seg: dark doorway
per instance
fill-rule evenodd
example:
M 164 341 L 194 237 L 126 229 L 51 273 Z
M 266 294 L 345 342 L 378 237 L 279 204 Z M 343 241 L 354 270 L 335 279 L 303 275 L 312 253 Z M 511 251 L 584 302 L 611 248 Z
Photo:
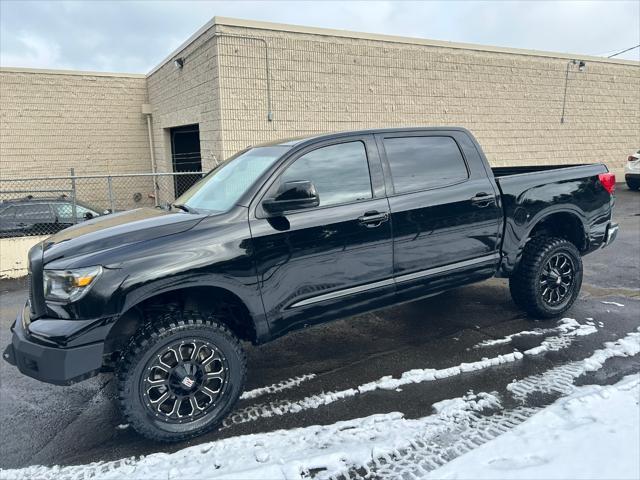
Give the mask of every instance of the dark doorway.
M 199 125 L 195 124 L 170 129 L 172 153 L 173 172 L 200 172 L 202 168 L 200 146 Z M 176 198 L 181 195 L 199 179 L 202 175 L 180 175 L 174 177 L 174 185 Z

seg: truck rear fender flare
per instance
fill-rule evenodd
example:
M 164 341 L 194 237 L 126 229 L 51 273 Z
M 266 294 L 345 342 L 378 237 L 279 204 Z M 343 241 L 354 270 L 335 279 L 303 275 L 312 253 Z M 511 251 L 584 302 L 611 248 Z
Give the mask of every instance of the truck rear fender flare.
M 517 221 L 523 219 L 523 214 L 518 215 L 518 207 L 507 221 L 505 235 L 505 240 L 503 244 L 503 257 L 500 269 L 501 276 L 507 276 L 516 269 L 519 263 L 525 246 L 530 239 L 539 233 L 546 232 L 550 235 L 565 238 L 573 243 L 580 252 L 584 252 L 588 248 L 589 238 L 589 230 L 585 220 L 584 212 L 578 208 L 570 205 L 563 205 L 559 206 L 551 206 L 536 213 L 533 217 L 527 218 L 527 212 L 524 213 L 524 221 Z

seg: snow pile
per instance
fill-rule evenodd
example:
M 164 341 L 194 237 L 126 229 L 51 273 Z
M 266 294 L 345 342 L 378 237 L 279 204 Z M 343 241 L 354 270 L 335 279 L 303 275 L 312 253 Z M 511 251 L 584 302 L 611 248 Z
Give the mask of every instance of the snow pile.
M 640 374 L 626 378 L 614 386 L 593 386 L 579 387 L 571 396 L 563 398 L 505 434 L 429 473 L 425 478 L 450 479 L 502 479 L 525 478 L 554 479 L 600 479 L 604 478 L 635 479 L 640 477 Z
M 300 479 L 312 470 L 324 478 L 354 466 L 364 466 L 374 458 L 390 455 L 399 450 L 410 448 L 412 440 L 428 432 L 433 435 L 446 431 L 475 413 L 488 408 L 500 408 L 499 399 L 492 394 L 482 393 L 477 395 L 470 393 L 464 397 L 440 402 L 434 405 L 437 414 L 417 420 L 405 420 L 402 414 L 396 412 L 340 422 L 326 426 L 317 426 L 235 437 L 187 448 L 172 454 L 158 453 L 136 460 L 132 458 L 113 462 L 102 462 L 83 466 L 55 467 L 51 468 L 36 466 L 18 470 L 0 470 L 0 477 L 4 479 L 58 478 L 77 479 L 84 478 L 107 479 L 139 478 L 196 479 L 202 478 L 257 479 Z

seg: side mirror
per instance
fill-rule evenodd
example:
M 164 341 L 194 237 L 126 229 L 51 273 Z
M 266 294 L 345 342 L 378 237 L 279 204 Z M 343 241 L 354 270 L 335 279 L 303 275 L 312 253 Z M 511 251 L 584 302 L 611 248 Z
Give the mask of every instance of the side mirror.
M 262 203 L 263 208 L 270 214 L 280 214 L 286 211 L 290 211 L 316 207 L 319 206 L 320 200 L 315 187 L 311 181 L 303 180 L 286 182 L 280 186 L 276 195 L 274 198 L 265 199 Z
M 84 219 L 86 220 L 90 220 L 94 218 L 94 217 L 93 213 L 89 212 L 86 212 L 84 215 Z

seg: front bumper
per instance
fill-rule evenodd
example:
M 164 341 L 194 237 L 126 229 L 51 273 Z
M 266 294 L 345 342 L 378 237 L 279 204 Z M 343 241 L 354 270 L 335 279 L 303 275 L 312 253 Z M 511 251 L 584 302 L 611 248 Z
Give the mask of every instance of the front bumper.
M 28 310 L 27 307 L 19 312 L 16 320 L 11 328 L 12 334 L 12 342 L 5 350 L 3 354 L 4 360 L 18 368 L 21 373 L 44 382 L 60 385 L 68 385 L 96 375 L 102 367 L 103 360 L 104 342 L 100 341 L 72 347 L 63 347 L 53 344 L 49 345 L 34 338 L 28 332 L 24 320 Z

